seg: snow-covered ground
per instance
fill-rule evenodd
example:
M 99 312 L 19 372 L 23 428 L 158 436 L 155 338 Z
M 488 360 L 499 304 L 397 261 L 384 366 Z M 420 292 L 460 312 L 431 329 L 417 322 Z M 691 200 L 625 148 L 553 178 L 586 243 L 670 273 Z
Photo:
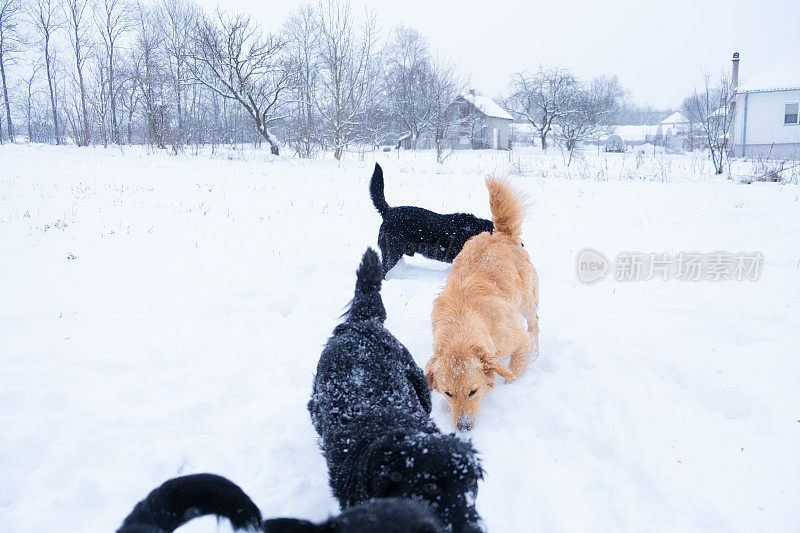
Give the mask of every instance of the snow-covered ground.
M 353 292 L 355 268 L 365 247 L 375 244 L 379 220 L 366 188 L 375 156 L 385 168 L 387 201 L 489 216 L 484 173 L 506 175 L 533 200 L 522 236 L 541 277 L 541 356 L 519 382 L 500 386 L 487 397 L 472 437 L 488 473 L 479 491 L 478 507 L 490 532 L 567 531 L 799 531 L 800 519 L 800 185 L 764 183 L 745 185 L 709 176 L 710 165 L 701 155 L 590 154 L 567 169 L 558 153 L 457 153 L 440 168 L 430 153 L 348 155 L 346 162 L 274 158 L 263 152 L 171 156 L 142 149 L 62 148 L 46 146 L 1 146 L 0 161 L 0 532 L 111 531 L 146 493 L 172 475 L 214 471 L 239 483 L 268 516 L 295 516 L 319 520 L 337 511 L 306 409 L 316 358 Z M 575 275 L 576 254 L 588 246 L 613 259 L 619 252 L 762 252 L 764 259 L 759 281 L 604 281 L 584 286 Z M 404 259 L 390 274 L 383 291 L 389 327 L 423 366 L 431 352 L 430 312 L 433 298 L 444 284 L 449 266 L 417 257 Z M 228 530 L 207 517 L 183 528 L 187 531 Z M 435 420 L 450 430 L 446 404 L 435 395 Z M 753 164 L 741 162 L 735 170 L 744 175 Z

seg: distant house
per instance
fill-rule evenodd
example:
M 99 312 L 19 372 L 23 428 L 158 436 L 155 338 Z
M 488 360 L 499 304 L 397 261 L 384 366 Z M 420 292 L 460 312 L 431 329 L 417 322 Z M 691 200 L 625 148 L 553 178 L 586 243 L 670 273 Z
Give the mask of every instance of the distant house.
M 689 120 L 684 115 L 679 112 L 675 112 L 659 123 L 660 131 L 660 144 L 669 148 L 678 149 L 685 146 L 687 137 L 690 133 L 692 128 Z
M 746 156 L 800 157 L 800 52 L 796 51 L 783 57 L 765 69 L 745 79 L 742 84 L 738 85 L 739 53 L 734 54 L 732 80 L 734 91 L 732 129 L 729 142 L 735 155 Z
M 668 117 L 660 122 L 661 129 L 663 135 L 681 135 L 688 132 L 690 124 L 688 119 L 684 115 L 679 112 L 675 112 Z
M 633 146 L 645 144 L 645 143 L 656 144 L 661 136 L 661 125 L 620 125 L 612 127 L 611 133 L 617 135 L 626 145 Z
M 681 148 L 685 135 L 689 132 L 690 126 L 689 121 L 680 112 L 675 112 L 658 124 L 652 125 L 621 125 L 612 127 L 610 133 L 619 137 L 624 144 L 630 146 L 649 144 L 671 148 Z
M 468 93 L 458 96 L 453 104 L 454 111 L 457 115 L 459 122 L 459 148 L 486 149 L 509 149 L 509 126 L 513 121 L 513 117 L 504 109 L 490 98 L 476 94 L 475 90 L 470 90 Z

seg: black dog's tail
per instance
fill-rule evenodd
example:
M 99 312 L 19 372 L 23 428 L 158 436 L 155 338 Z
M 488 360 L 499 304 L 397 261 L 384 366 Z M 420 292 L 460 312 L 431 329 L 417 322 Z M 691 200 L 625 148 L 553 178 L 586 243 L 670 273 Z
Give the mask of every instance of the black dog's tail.
M 382 269 L 380 260 L 377 254 L 372 248 L 368 248 L 364 254 L 357 272 L 357 278 L 354 296 L 347 314 L 349 320 L 367 320 L 373 318 L 378 318 L 383 322 L 386 318 L 386 313 L 380 293 L 382 278 Z
M 152 491 L 145 499 L 138 503 L 122 524 L 116 533 L 144 533 L 171 532 L 194 518 L 210 514 L 228 518 L 235 530 L 250 528 L 261 528 L 261 514 L 258 508 L 241 488 L 226 478 L 212 474 L 194 474 L 171 479 Z
M 385 198 L 384 191 L 384 182 L 382 169 L 377 162 L 370 182 L 370 196 L 375 207 L 381 215 L 383 217 L 385 217 L 390 208 Z

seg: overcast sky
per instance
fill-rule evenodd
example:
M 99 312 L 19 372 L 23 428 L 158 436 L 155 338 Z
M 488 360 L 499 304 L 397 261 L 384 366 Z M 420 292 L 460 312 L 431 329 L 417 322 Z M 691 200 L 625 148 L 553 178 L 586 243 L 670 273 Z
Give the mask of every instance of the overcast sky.
M 437 0 L 405 0 L 383 1 L 351 0 L 354 11 L 360 14 L 366 6 L 376 14 L 383 33 L 399 24 L 414 27 L 428 37 L 434 49 L 456 60 L 462 74 L 469 77 L 471 86 L 488 96 L 497 96 L 506 89 L 510 74 L 516 71 L 535 68 L 540 64 L 567 67 L 580 76 L 592 76 L 604 73 L 616 74 L 638 103 L 649 103 L 657 107 L 678 107 L 683 99 L 701 79 L 701 70 L 705 69 L 716 76 L 724 68 L 729 69 L 732 52 L 739 51 L 741 55 L 740 75 L 742 79 L 766 66 L 783 52 L 800 48 L 800 0 L 673 0 L 659 1 L 643 0 L 515 1 L 509 0 L 463 1 Z M 270 29 L 276 29 L 290 11 L 306 1 L 226 0 L 220 3 L 227 10 L 250 13 Z M 218 4 L 218 0 L 198 0 L 210 11 Z

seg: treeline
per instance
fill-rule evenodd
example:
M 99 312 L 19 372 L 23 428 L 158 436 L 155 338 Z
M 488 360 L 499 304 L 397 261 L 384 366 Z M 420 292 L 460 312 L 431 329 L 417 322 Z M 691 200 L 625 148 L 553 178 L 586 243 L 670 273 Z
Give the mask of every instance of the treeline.
M 223 12 L 207 13 L 189 0 L 161 0 L 153 4 L 124 0 L 0 0 L 0 69 L 3 107 L 0 120 L 0 142 L 22 137 L 34 142 L 80 145 L 143 144 L 180 151 L 188 147 L 225 144 L 264 143 L 276 154 L 287 149 L 305 158 L 330 149 L 338 159 L 349 146 L 377 146 L 405 140 L 409 146 L 435 147 L 440 161 L 452 149 L 462 131 L 463 113 L 454 113 L 451 103 L 468 87 L 451 61 L 434 53 L 425 38 L 412 28 L 398 27 L 382 34 L 374 14 L 354 15 L 346 0 L 325 0 L 298 8 L 284 21 L 268 31 L 248 16 Z M 533 123 L 544 147 L 551 131 L 570 149 L 605 124 L 611 124 L 633 108 L 625 105 L 624 93 L 614 76 L 582 81 L 564 69 L 541 69 L 533 73 L 520 72 L 512 77 L 506 107 Z

